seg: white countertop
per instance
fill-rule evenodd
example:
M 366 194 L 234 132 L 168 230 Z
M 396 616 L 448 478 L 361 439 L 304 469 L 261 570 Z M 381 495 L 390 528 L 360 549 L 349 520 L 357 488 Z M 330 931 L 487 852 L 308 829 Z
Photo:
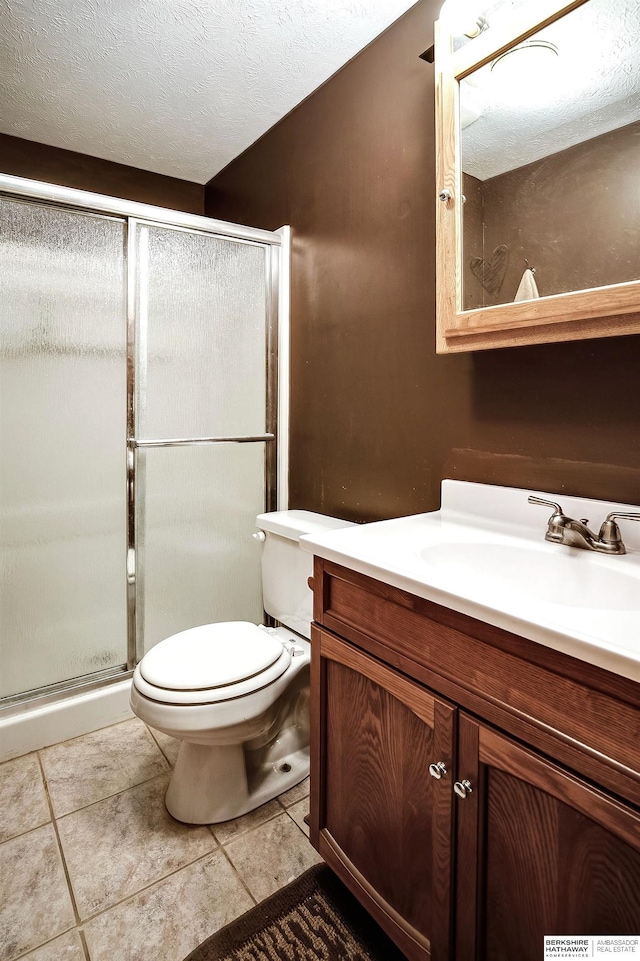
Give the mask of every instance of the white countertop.
M 621 519 L 618 524 L 628 553 L 616 557 L 544 541 L 551 509 L 527 504 L 529 493 L 560 503 L 566 516 L 590 519 L 589 527 L 597 532 L 606 515 L 613 511 L 640 512 L 639 507 L 540 492 L 447 480 L 442 483 L 442 507 L 440 511 L 367 524 L 300 538 L 300 547 L 314 554 L 411 593 L 634 680 L 640 682 L 640 523 Z

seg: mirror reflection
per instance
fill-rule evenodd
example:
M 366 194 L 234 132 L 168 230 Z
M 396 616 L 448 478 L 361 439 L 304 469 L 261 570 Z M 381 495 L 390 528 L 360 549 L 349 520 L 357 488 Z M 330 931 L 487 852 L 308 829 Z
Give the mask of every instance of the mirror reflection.
M 466 310 L 637 280 L 640 275 L 640 23 L 636 0 L 591 0 L 463 79 L 460 84 L 460 107 L 463 209 L 463 306 Z

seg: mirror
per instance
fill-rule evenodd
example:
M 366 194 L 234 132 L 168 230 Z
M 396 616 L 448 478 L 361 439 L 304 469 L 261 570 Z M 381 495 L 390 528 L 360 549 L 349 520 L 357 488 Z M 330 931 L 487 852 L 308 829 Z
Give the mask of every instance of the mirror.
M 436 29 L 435 62 L 436 71 L 437 267 L 437 351 L 444 352 L 634 333 L 640 332 L 640 10 L 637 0 L 503 0 L 448 0 Z M 446 7 L 466 11 L 466 27 L 455 32 L 445 14 Z
M 621 283 L 640 279 L 640 13 L 634 0 L 590 0 L 462 79 L 459 86 L 463 207 L 463 310 Z

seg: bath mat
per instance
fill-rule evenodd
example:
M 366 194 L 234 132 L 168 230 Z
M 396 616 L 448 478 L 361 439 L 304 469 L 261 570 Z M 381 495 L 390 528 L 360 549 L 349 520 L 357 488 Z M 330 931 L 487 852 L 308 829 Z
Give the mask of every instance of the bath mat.
M 210 937 L 191 953 L 185 961 L 331 961 L 406 961 L 405 957 L 390 940 L 329 868 L 323 864 L 314 866 L 297 879 Z

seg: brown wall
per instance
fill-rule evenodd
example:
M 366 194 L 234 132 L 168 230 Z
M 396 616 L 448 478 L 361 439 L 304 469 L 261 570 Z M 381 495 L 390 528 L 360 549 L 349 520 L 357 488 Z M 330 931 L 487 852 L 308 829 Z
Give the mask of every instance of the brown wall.
M 6 135 L 0 133 L 0 172 L 12 175 L 113 196 L 133 201 L 147 203 L 196 214 L 204 214 L 204 187 L 198 184 L 149 172 L 132 167 Z
M 436 356 L 434 348 L 434 220 L 433 69 L 417 57 L 432 41 L 432 22 L 442 0 L 421 0 L 410 12 L 211 182 L 207 189 L 207 214 L 272 229 L 289 222 L 293 228 L 291 506 L 365 520 L 437 508 L 440 480 L 446 476 L 640 503 L 640 336 L 487 351 L 453 356 Z
M 640 193 L 637 188 L 640 172 L 640 125 L 638 121 L 532 163 L 481 182 L 465 176 L 465 190 L 473 199 L 472 182 L 481 186 L 480 210 L 468 200 L 464 210 L 465 307 L 491 305 L 513 301 L 525 267 L 524 257 L 536 268 L 536 282 L 541 296 L 637 280 L 640 275 Z M 488 260 L 499 243 L 509 247 L 509 261 L 501 290 L 493 295 L 486 293 L 468 269 L 469 258 L 475 253 Z M 478 232 L 478 217 L 480 226 L 480 247 Z

